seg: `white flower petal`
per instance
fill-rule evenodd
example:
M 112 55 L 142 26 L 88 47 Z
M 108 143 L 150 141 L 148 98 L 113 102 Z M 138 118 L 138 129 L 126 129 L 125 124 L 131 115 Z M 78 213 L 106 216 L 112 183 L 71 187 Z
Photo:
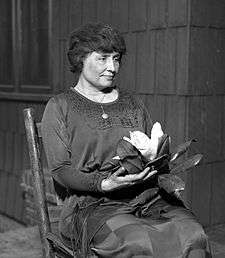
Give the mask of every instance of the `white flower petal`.
M 126 141 L 131 143 L 132 145 L 131 139 L 125 136 L 122 138 Z
M 116 160 L 120 160 L 120 157 L 118 156 L 113 157 L 112 159 Z
M 162 136 L 164 134 L 162 130 L 161 124 L 159 122 L 155 122 L 153 125 L 151 132 L 151 139 L 156 137 L 158 138 Z
M 154 123 L 151 132 L 151 139 L 144 133 L 140 131 L 130 131 L 130 138 L 124 136 L 123 139 L 129 142 L 139 150 L 142 154 L 145 157 L 149 160 L 153 160 L 156 156 L 159 142 L 159 138 L 164 134 L 162 130 L 161 125 L 159 122 L 155 122 L 157 123 Z

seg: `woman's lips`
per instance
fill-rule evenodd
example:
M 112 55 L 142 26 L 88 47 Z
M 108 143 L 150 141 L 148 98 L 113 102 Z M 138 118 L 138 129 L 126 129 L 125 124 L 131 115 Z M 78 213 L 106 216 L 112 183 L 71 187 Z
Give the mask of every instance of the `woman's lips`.
M 106 75 L 102 75 L 102 77 L 106 78 L 108 80 L 113 80 L 114 78 L 114 76 Z

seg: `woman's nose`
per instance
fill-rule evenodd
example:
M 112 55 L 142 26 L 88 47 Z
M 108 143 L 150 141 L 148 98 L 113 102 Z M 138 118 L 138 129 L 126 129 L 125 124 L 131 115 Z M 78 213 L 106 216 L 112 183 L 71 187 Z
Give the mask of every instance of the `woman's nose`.
M 107 70 L 114 72 L 116 72 L 116 66 L 114 60 L 111 58 L 110 58 L 106 61 L 108 61 L 107 64 Z

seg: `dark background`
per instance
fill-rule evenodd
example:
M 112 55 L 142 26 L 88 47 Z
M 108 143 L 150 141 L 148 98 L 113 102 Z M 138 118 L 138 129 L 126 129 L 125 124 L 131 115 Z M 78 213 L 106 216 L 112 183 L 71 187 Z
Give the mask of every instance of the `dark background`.
M 173 146 L 193 137 L 197 138 L 198 142 L 193 145 L 193 151 L 203 153 L 204 159 L 200 166 L 184 177 L 187 185 L 185 195 L 187 201 L 203 224 L 209 226 L 225 222 L 225 80 L 225 0 L 219 0 L 0 0 L 0 166 L 0 212 L 25 223 L 25 203 L 21 186 L 21 177 L 29 171 L 29 164 L 22 113 L 23 108 L 32 106 L 36 108 L 38 120 L 40 119 L 46 102 L 52 95 L 60 92 L 64 89 L 70 87 L 73 81 L 73 76 L 69 71 L 66 56 L 67 37 L 70 31 L 87 22 L 100 21 L 108 23 L 122 31 L 127 43 L 128 52 L 123 63 L 118 82 L 121 88 L 133 90 L 141 96 L 151 114 L 153 119 L 161 122 L 164 129 L 172 138 Z

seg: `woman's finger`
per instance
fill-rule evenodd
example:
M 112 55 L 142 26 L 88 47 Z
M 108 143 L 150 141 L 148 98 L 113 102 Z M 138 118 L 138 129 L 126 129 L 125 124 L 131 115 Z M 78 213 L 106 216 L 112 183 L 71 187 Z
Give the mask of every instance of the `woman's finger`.
M 123 180 L 127 182 L 133 182 L 141 180 L 146 176 L 149 171 L 150 168 L 147 168 L 145 169 L 141 172 L 138 174 L 129 174 L 125 176 L 124 176 Z
M 149 172 L 150 168 L 148 167 L 146 168 L 141 172 L 138 174 L 133 174 L 132 176 L 134 177 L 133 180 L 139 180 L 144 178 Z
M 143 179 L 146 180 L 148 179 L 157 173 L 159 171 L 156 170 L 152 170 L 154 171 L 149 172 L 145 178 Z
M 123 175 L 126 170 L 122 165 L 117 171 L 115 171 L 113 175 L 118 176 L 122 175 L 122 173 Z

